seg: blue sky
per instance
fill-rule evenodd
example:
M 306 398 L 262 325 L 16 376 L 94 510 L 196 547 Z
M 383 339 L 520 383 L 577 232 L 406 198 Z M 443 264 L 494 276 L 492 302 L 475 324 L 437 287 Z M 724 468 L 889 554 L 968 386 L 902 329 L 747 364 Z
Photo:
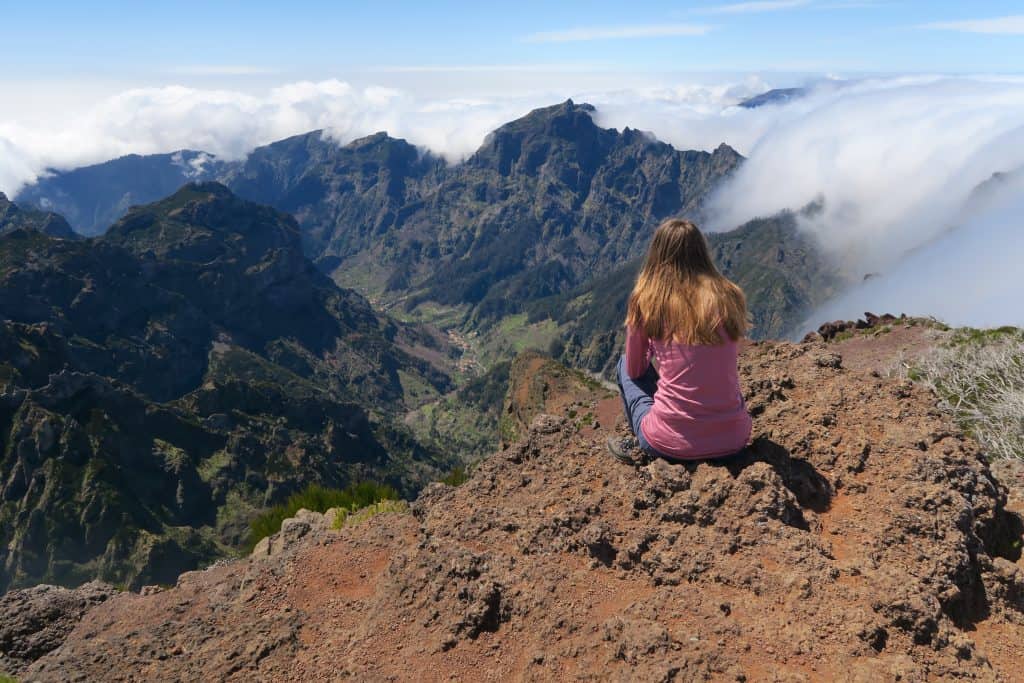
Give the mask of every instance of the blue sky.
M 523 67 L 538 69 L 657 71 L 715 71 L 1024 73 L 1024 2 L 801 0 L 768 0 L 741 2 L 621 2 L 557 3 L 524 1 L 508 4 L 469 2 L 375 2 L 371 3 L 230 1 L 68 2 L 0 2 L 5 28 L 0 54 L 6 79 L 41 80 L 90 79 L 148 83 L 222 81 L 341 77 L 356 73 L 401 73 L 424 67 L 467 69 Z

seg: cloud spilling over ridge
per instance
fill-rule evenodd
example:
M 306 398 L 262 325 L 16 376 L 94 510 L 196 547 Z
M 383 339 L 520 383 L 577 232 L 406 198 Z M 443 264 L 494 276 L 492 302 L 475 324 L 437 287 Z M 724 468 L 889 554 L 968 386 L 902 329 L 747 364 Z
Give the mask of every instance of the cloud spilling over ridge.
M 901 312 L 930 315 L 957 325 L 992 327 L 1010 324 L 1024 327 L 1024 312 L 1021 305 L 1024 285 L 1021 269 L 1024 256 L 1024 174 L 1020 174 L 995 196 L 978 203 L 962 216 L 964 223 L 911 253 L 889 273 L 870 279 L 847 292 L 812 315 L 804 327 L 811 330 L 823 321 L 837 319 L 853 319 L 868 310 L 875 312 Z
M 994 173 L 1024 167 L 1024 81 L 977 79 L 907 79 L 863 82 L 840 88 L 817 90 L 808 97 L 776 110 L 776 120 L 757 119 L 764 126 L 749 150 L 749 158 L 732 181 L 722 188 L 712 203 L 715 227 L 726 229 L 750 219 L 824 199 L 824 211 L 805 225 L 827 249 L 841 256 L 853 274 L 889 270 L 911 250 L 930 242 L 956 224 L 961 207 L 973 189 Z
M 1024 207 L 1024 182 L 1004 182 L 998 199 L 979 200 L 975 190 L 995 174 L 1024 168 L 1024 80 L 1009 78 L 918 78 L 863 81 L 816 88 L 806 97 L 765 112 L 731 114 L 749 134 L 748 159 L 731 181 L 719 190 L 711 203 L 712 228 L 727 230 L 751 218 L 822 201 L 824 209 L 801 225 L 838 259 L 854 282 L 867 274 L 880 274 L 836 301 L 809 321 L 811 328 L 825 319 L 856 317 L 866 310 L 944 317 L 953 324 L 1024 324 L 1024 307 L 1007 303 L 1024 298 L 1024 279 L 1017 264 L 1024 258 L 1021 211 Z

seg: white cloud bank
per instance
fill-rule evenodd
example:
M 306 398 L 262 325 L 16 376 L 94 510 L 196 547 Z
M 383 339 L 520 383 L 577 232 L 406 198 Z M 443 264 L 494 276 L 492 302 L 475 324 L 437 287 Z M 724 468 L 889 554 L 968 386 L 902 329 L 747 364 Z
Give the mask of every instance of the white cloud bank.
M 1024 80 L 1007 78 L 895 78 L 849 82 L 823 81 L 807 96 L 784 105 L 745 109 L 732 105 L 769 87 L 757 77 L 733 82 L 682 83 L 587 92 L 537 91 L 497 96 L 430 99 L 388 87 L 357 87 L 335 80 L 286 84 L 261 95 L 178 87 L 128 90 L 85 110 L 70 110 L 62 125 L 0 120 L 0 190 L 12 194 L 48 167 L 69 168 L 132 153 L 168 152 L 183 148 L 203 150 L 228 159 L 241 158 L 257 145 L 322 127 L 341 143 L 382 129 L 457 161 L 474 152 L 490 130 L 535 108 L 571 97 L 597 105 L 600 125 L 646 129 L 681 149 L 713 149 L 724 140 L 749 159 L 714 199 L 708 228 L 729 229 L 749 219 L 824 199 L 824 212 L 803 226 L 843 262 L 853 280 L 867 273 L 882 273 L 815 318 L 852 317 L 865 310 L 944 316 L 954 323 L 980 320 L 1024 324 L 1024 306 L 1003 309 L 1007 297 L 1024 297 L 1024 270 L 1011 264 L 1023 260 L 1020 219 L 1024 187 L 1013 186 L 999 205 L 963 213 L 970 192 L 994 173 L 1024 167 Z
M 776 111 L 776 119 L 753 117 L 761 127 L 749 152 L 749 160 L 713 200 L 715 226 L 724 230 L 755 216 L 764 216 L 824 199 L 824 211 L 803 226 L 842 261 L 853 280 L 871 272 L 883 274 L 815 318 L 855 317 L 865 310 L 943 316 L 957 324 L 986 319 L 1024 325 L 1024 307 L 1003 308 L 1003 296 L 990 286 L 994 278 L 1002 282 L 1000 291 L 1024 298 L 1024 270 L 1006 267 L 1010 255 L 1019 262 L 1024 256 L 1019 223 L 1007 209 L 964 209 L 973 190 L 996 173 L 1024 168 L 1024 83 L 1018 79 L 929 79 L 868 81 L 833 90 L 823 89 Z M 1009 187 L 1009 196 L 1024 197 L 1024 186 Z
M 1020 268 L 1024 259 L 1024 174 L 993 197 L 983 202 L 956 228 L 912 252 L 889 273 L 869 279 L 819 310 L 809 319 L 805 327 L 810 330 L 825 320 L 855 318 L 865 311 L 905 311 L 915 314 L 927 314 L 958 325 L 993 327 L 1009 324 L 1024 325 L 1021 301 L 1024 294 L 1024 277 Z

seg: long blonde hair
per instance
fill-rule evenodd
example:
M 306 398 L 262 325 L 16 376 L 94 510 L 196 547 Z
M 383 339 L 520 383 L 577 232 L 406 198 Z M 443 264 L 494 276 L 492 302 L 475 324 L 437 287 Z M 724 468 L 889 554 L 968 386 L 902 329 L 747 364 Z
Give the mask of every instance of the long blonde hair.
M 718 271 L 711 259 L 705 237 L 692 222 L 680 219 L 668 219 L 657 228 L 644 265 L 638 277 L 628 304 L 626 325 L 643 328 L 649 338 L 688 344 L 715 345 L 724 343 L 717 329 L 721 326 L 732 340 L 739 340 L 748 330 L 746 299 L 741 289 Z

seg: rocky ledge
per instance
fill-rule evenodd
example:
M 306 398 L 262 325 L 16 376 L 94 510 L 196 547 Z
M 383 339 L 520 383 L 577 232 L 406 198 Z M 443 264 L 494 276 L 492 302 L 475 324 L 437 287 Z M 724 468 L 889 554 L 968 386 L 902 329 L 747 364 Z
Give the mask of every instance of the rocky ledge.
M 726 463 L 623 465 L 606 456 L 604 439 L 625 427 L 602 418 L 600 427 L 546 412 L 534 417 L 524 438 L 483 462 L 463 486 L 430 485 L 407 514 L 385 514 L 336 532 L 311 516 L 269 544 L 275 551 L 183 575 L 175 587 L 147 594 L 119 593 L 89 611 L 60 647 L 39 659 L 21 675 L 25 681 L 145 680 L 632 680 L 848 681 L 1015 680 L 1024 630 L 1024 572 L 1020 559 L 1021 523 L 979 449 L 936 409 L 935 397 L 918 387 L 847 366 L 838 346 L 811 342 L 754 344 L 743 353 L 741 371 L 756 438 L 750 456 Z

